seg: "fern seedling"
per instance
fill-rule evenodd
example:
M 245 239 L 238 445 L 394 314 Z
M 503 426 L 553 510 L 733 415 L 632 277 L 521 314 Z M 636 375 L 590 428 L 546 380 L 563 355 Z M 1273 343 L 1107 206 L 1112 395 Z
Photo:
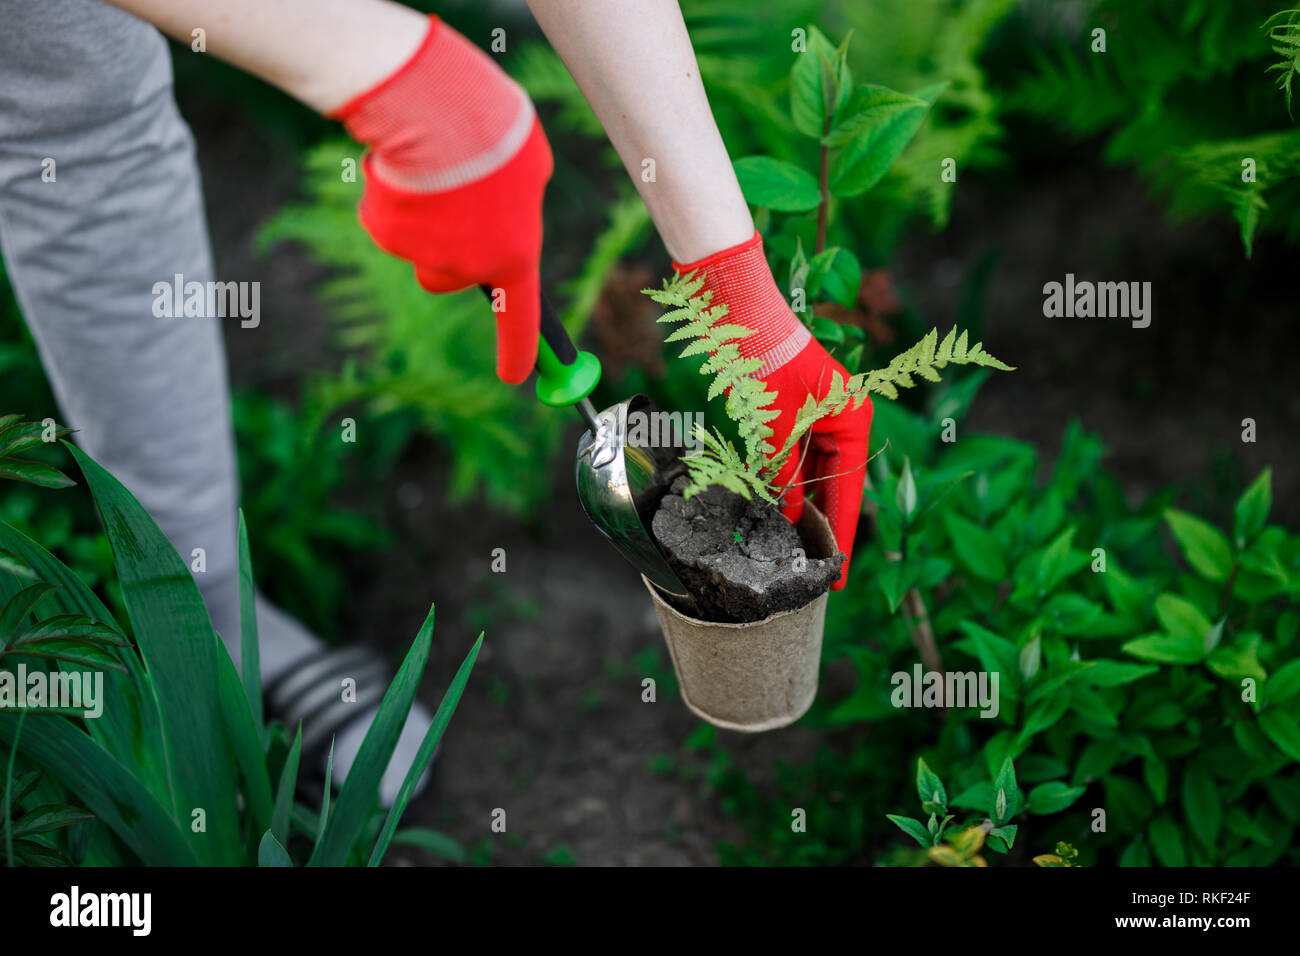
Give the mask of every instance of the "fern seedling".
M 665 340 L 671 343 L 686 341 L 679 358 L 708 354 L 700 372 L 714 377 L 707 392 L 710 400 L 726 394 L 724 410 L 736 425 L 744 446 L 743 454 L 720 432 L 697 425 L 694 434 L 699 451 L 684 458 L 690 481 L 683 497 L 690 498 L 715 484 L 750 499 L 755 495 L 773 504 L 779 503 L 775 478 L 804 435 L 820 420 L 856 406 L 873 393 L 896 400 L 899 388 L 913 388 L 917 377 L 933 382 L 941 381 L 940 371 L 950 365 L 975 365 L 1009 371 L 1014 369 L 983 350 L 982 343 L 968 344 L 967 332 L 952 328 L 940 342 L 937 329 L 932 329 L 922 340 L 893 358 L 887 367 L 844 377 L 836 371 L 826 394 L 820 401 L 810 394 L 797 414 L 791 431 L 778 451 L 771 442 L 774 433 L 770 423 L 780 412 L 771 406 L 779 395 L 753 376 L 763 363 L 758 359 L 742 357 L 738 343 L 753 330 L 721 321 L 727 315 L 726 303 L 714 303 L 712 291 L 702 290 L 703 276 L 675 274 L 660 290 L 643 290 L 655 303 L 671 308 L 657 321 L 680 325 Z

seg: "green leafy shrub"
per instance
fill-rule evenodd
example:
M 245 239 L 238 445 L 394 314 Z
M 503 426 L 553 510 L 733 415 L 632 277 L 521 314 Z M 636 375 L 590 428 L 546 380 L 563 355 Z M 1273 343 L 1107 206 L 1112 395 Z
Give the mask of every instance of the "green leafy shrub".
M 396 825 L 462 693 L 483 638 L 475 643 L 448 689 L 392 810 L 377 812 L 378 783 L 414 699 L 432 639 L 432 610 L 381 703 L 377 717 L 335 802 L 327 797 L 318 815 L 294 803 L 302 736 L 263 721 L 251 566 L 242 515 L 240 534 L 243 678 L 213 630 L 193 579 L 150 517 L 113 477 L 71 445 L 104 520 L 129 616 L 124 628 L 80 580 L 38 544 L 0 521 L 0 663 L 45 673 L 88 668 L 104 675 L 103 712 L 97 717 L 8 701 L 0 711 L 0 755 L 5 861 L 11 864 L 293 865 L 295 856 L 309 865 L 378 864 L 397 834 Z M 9 422 L 12 438 L 41 440 L 42 425 Z M 52 468 L 38 474 L 47 482 L 71 482 Z M 429 842 L 419 833 L 400 837 L 407 842 Z
M 1069 787 L 1061 780 L 1043 782 L 1024 795 L 1017 783 L 1013 761 L 1007 758 L 990 784 L 976 788 L 979 796 L 989 795 L 989 801 L 983 812 L 965 816 L 965 824 L 953 824 L 958 815 L 949 812 L 949 797 L 940 777 L 920 759 L 917 763 L 917 793 L 928 820 L 924 825 L 917 819 L 889 814 L 887 818 L 924 848 L 929 860 L 942 866 L 983 867 L 988 865 L 979 851 L 986 847 L 1000 854 L 1008 854 L 1014 847 L 1019 825 L 1010 822 L 1021 813 L 1054 813 L 1067 808 L 1084 792 L 1082 787 Z M 1077 853 L 1058 843 L 1058 855 L 1040 855 L 1035 862 L 1045 866 L 1070 866 Z M 972 802 L 969 790 L 962 798 L 966 807 Z
M 1065 840 L 1098 865 L 1264 865 L 1297 860 L 1292 838 L 1300 817 L 1300 609 L 1300 537 L 1269 523 L 1269 474 L 1263 473 L 1236 500 L 1231 533 L 1173 507 L 1177 494 L 1168 488 L 1131 507 L 1100 465 L 1103 445 L 1072 425 L 1048 480 L 1038 482 L 1039 455 L 1026 443 L 976 434 L 941 443 L 939 421 L 881 402 L 892 447 L 873 461 L 876 543 L 860 549 L 847 589 L 827 609 L 826 660 L 850 664 L 858 685 L 849 695 L 820 701 L 804 724 L 827 731 L 835 747 L 806 767 L 787 770 L 778 794 L 766 798 L 730 769 L 716 778 L 724 799 L 750 828 L 752 845 L 724 848 L 724 861 L 846 862 L 889 845 L 888 833 L 855 818 L 860 811 L 826 802 L 825 792 L 864 794 L 859 807 L 900 804 L 898 778 L 880 779 L 881 762 L 909 763 L 919 750 L 929 765 L 943 770 L 955 812 L 987 812 L 994 794 L 987 782 L 1009 758 L 1031 788 L 1053 783 L 1068 806 L 1030 800 L 1030 815 L 1019 825 L 1035 847 Z M 924 647 L 926 631 L 944 669 L 999 674 L 999 715 L 988 720 L 969 710 L 911 710 L 893 705 L 891 675 L 911 672 Z M 804 806 L 826 823 L 814 848 L 779 824 L 780 807 Z M 913 589 L 919 614 L 896 612 Z M 906 466 L 917 492 L 899 496 Z M 712 759 L 725 768 L 730 763 L 719 746 Z
M 1113 480 L 1096 472 L 1102 445 L 1072 427 L 1050 481 L 1040 488 L 1033 480 L 1038 456 L 1023 443 L 974 436 L 955 442 L 929 468 L 917 469 L 915 508 L 899 507 L 896 489 L 904 474 L 880 457 L 874 501 L 882 550 L 872 549 L 857 569 L 858 581 L 870 580 L 875 596 L 856 588 L 850 609 L 871 618 L 899 607 L 905 588 L 918 589 L 947 668 L 971 665 L 1001 676 L 1000 712 L 996 721 L 971 720 L 965 731 L 944 730 L 967 758 L 958 782 L 975 785 L 980 753 L 986 768 L 1029 757 L 1035 776 L 1050 768 L 1090 794 L 1085 806 L 1106 811 L 1106 830 L 1093 832 L 1088 813 L 1062 823 L 1075 844 L 1112 852 L 1112 860 L 1249 864 L 1271 864 L 1288 851 L 1289 834 L 1300 818 L 1297 735 L 1300 613 L 1293 606 L 1300 587 L 1300 538 L 1268 523 L 1270 475 L 1265 471 L 1238 499 L 1231 538 L 1209 523 L 1171 507 L 1173 494 L 1166 490 L 1130 510 Z M 887 655 L 859 667 L 860 690 L 831 713 L 833 723 L 880 719 L 890 712 L 875 665 L 889 667 Z M 890 618 L 893 635 L 917 637 L 918 620 Z M 1172 561 L 1161 540 L 1162 528 L 1170 534 L 1183 559 Z M 907 538 L 903 560 L 889 561 Z

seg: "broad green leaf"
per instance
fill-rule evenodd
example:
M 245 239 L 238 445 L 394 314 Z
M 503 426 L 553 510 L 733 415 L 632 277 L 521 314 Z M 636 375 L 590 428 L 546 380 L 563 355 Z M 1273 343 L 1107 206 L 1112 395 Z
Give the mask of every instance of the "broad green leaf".
M 815 209 L 821 204 L 821 194 L 818 182 L 810 173 L 791 163 L 764 156 L 747 156 L 734 161 L 736 175 L 747 202 L 753 205 L 782 212 L 803 212 Z
M 1238 579 L 1239 585 L 1247 576 L 1244 571 L 1252 571 L 1276 584 L 1281 589 L 1286 589 L 1290 583 L 1291 577 L 1287 567 L 1287 561 L 1283 556 L 1287 546 L 1287 537 L 1282 528 L 1270 527 L 1261 532 L 1255 539 L 1241 554 L 1240 561 L 1243 572 Z M 1235 589 L 1236 595 L 1250 601 L 1250 597 L 1245 594 L 1244 589 L 1239 586 Z
M 1300 660 L 1293 660 L 1278 669 L 1268 680 L 1264 689 L 1264 700 L 1270 704 L 1277 704 L 1290 699 L 1300 692 Z
M 829 350 L 844 343 L 844 327 L 832 320 L 823 316 L 813 316 L 810 327 L 814 338 Z
M 856 256 L 844 247 L 836 246 L 824 250 L 811 259 L 807 284 L 808 294 L 833 301 L 847 309 L 851 309 L 856 305 L 862 277 L 862 267 Z M 843 331 L 839 338 L 843 342 Z
M 1164 629 L 1171 637 L 1185 638 L 1202 645 L 1211 627 L 1211 623 L 1194 604 L 1181 596 L 1169 593 L 1161 593 L 1155 603 L 1155 614 Z
M 1033 707 L 1026 718 L 1020 736 L 1021 741 L 1027 742 L 1035 735 L 1054 725 L 1069 709 L 1072 695 L 1068 688 L 1063 688 L 1051 697 L 1040 702 Z
M 11 835 L 16 838 L 45 833 L 95 819 L 94 815 L 82 809 L 64 804 L 49 804 L 36 807 L 24 815 L 13 824 Z
M 415 758 L 404 779 L 395 802 L 389 812 L 370 857 L 368 866 L 378 866 L 384 855 L 421 775 L 429 764 L 460 700 L 466 686 L 484 639 L 481 632 L 444 694 Z M 431 630 L 434 611 L 432 606 L 427 623 Z
M 1093 740 L 1083 751 L 1076 764 L 1071 785 L 1075 786 L 1086 785 L 1092 781 L 1101 778 L 1113 768 L 1120 760 L 1120 750 L 1118 742 L 1114 740 Z
M 1158 672 L 1159 668 L 1155 666 L 1099 659 L 1091 662 L 1089 667 L 1079 675 L 1078 680 L 1091 686 L 1108 687 L 1121 686 L 1138 680 L 1151 674 Z
M 1269 708 L 1258 715 L 1257 720 L 1259 727 L 1273 744 L 1287 756 L 1293 760 L 1300 761 L 1300 728 L 1295 717 L 1276 708 Z
M 8 458 L 0 458 L 0 479 L 9 479 L 49 488 L 67 488 L 77 483 L 52 466 L 39 462 L 22 459 Z
M 18 636 L 23 621 L 40 600 L 55 590 L 55 586 L 44 582 L 40 582 L 26 587 L 19 591 L 5 603 L 0 612 L 0 650 L 4 649 L 7 642 Z
M 1127 619 L 1137 621 L 1143 618 L 1149 598 L 1149 592 L 1138 581 L 1110 562 L 1101 577 L 1112 606 Z
M 1216 783 L 1207 771 L 1195 763 L 1184 775 L 1182 793 L 1184 813 L 1189 828 L 1194 836 L 1208 849 L 1212 850 L 1220 832 L 1222 817 L 1222 808 Z
M 220 701 L 224 724 L 244 783 L 243 793 L 254 830 L 258 832 L 268 829 L 272 821 L 272 792 L 261 735 L 251 713 L 245 691 L 228 653 L 222 647 L 216 655 L 220 688 Z
M 924 826 L 918 821 L 914 819 L 886 813 L 887 818 L 906 833 L 914 838 L 920 846 L 929 848 L 933 844 L 933 840 Z
M 1014 844 L 1015 837 L 1018 831 L 1017 825 L 1009 824 L 1004 826 L 990 829 L 988 835 L 988 845 L 996 851 L 1005 853 L 1010 851 Z
M 1239 549 L 1247 546 L 1263 528 L 1270 510 L 1272 497 L 1271 486 L 1271 469 L 1266 468 L 1239 498 L 1234 507 L 1234 538 Z
M 376 798 L 380 780 L 390 760 L 412 704 L 427 660 L 433 633 L 434 615 L 432 609 L 380 704 L 378 711 L 346 778 L 334 810 L 307 866 L 339 866 L 344 864 L 350 849 L 360 836 Z
M 282 767 L 272 813 L 269 831 L 282 844 L 287 843 L 289 839 L 291 813 L 298 781 L 298 774 L 301 751 L 301 724 L 295 729 L 295 736 Z M 325 786 L 332 786 L 331 782 L 327 780 Z
M 890 561 L 876 576 L 877 582 L 887 600 L 891 614 L 897 611 L 913 582 L 913 568 L 909 563 L 902 561 Z
M 945 525 L 953 542 L 953 548 L 959 561 L 973 575 L 989 582 L 998 583 L 1006 578 L 1007 567 L 1001 546 L 993 534 L 980 526 L 962 517 L 953 510 L 946 510 L 942 513 Z
M 991 673 L 1000 673 L 1000 690 L 1007 689 L 1004 685 L 1013 683 L 1018 675 L 1018 653 L 1014 644 L 971 621 L 962 621 L 959 626 L 969 637 L 974 646 L 974 656 L 978 657 L 983 668 Z
M 947 794 L 939 776 L 931 770 L 922 758 L 918 758 L 916 777 L 917 794 L 921 802 L 933 801 L 945 807 L 947 803 Z
M 1157 860 L 1164 866 L 1181 867 L 1186 865 L 1186 852 L 1178 825 L 1168 816 L 1160 816 L 1151 823 L 1148 829 L 1148 835 Z
M 1018 759 L 1017 775 L 1021 782 L 1039 782 L 1063 776 L 1069 771 L 1065 764 L 1053 757 L 1037 754 L 1026 754 Z
M 1000 770 L 993 784 L 995 802 L 999 799 L 998 795 L 1001 794 L 1006 806 L 1005 813 L 996 814 L 996 806 L 992 808 L 994 822 L 1000 824 L 1013 817 L 1019 812 L 1023 805 L 1023 800 L 1020 789 L 1017 783 L 1013 762 L 1009 758 L 1004 760 Z
M 1150 854 L 1142 837 L 1140 836 L 1129 844 L 1121 854 L 1119 865 L 1123 867 L 1150 867 Z
M 1070 552 L 1076 529 L 1072 525 L 1055 538 L 1044 550 L 1038 566 L 1037 581 L 1041 593 L 1050 593 L 1070 574 Z
M 326 783 L 324 789 L 316 831 L 314 838 L 316 845 L 322 839 L 329 816 L 333 785 L 333 762 L 335 741 L 332 736 L 328 751 L 324 779 Z
M 1267 680 L 1267 672 L 1261 664 L 1257 655 L 1259 640 L 1257 635 L 1252 639 L 1239 639 L 1230 646 L 1217 648 L 1206 657 L 1206 665 L 1216 674 L 1235 683 L 1248 676 L 1261 683 Z
M 239 832 L 235 800 L 235 765 L 224 737 L 217 660 L 219 640 L 212 628 L 203 600 L 186 566 L 151 517 L 115 478 L 74 445 L 68 445 L 91 489 L 114 553 L 117 573 L 138 646 L 155 685 L 163 723 L 167 757 L 175 787 L 178 811 L 188 816 L 190 808 L 205 808 L 208 837 L 200 844 L 209 863 L 228 866 L 238 862 Z
M 123 764 L 70 722 L 59 718 L 27 720 L 22 728 L 20 750 L 26 757 L 46 770 L 75 796 L 78 801 L 116 834 L 146 866 L 173 866 L 199 865 L 200 857 L 175 817 L 154 796 L 129 766 Z M 0 712 L 0 741 L 13 745 L 19 715 Z
M 7 573 L 18 579 L 26 581 L 33 581 L 37 579 L 37 575 L 32 569 L 10 552 L 6 551 L 0 551 L 0 572 Z
M 868 134 L 884 122 L 909 110 L 927 111 L 930 104 L 923 100 L 877 85 L 865 84 L 854 89 L 847 98 L 842 108 L 836 113 L 831 132 L 823 138 L 823 144 L 833 147 L 842 146 L 861 135 Z
M 819 140 L 825 132 L 828 113 L 825 91 L 826 83 L 835 83 L 835 66 L 837 50 L 816 26 L 808 25 L 806 49 L 797 53 L 790 77 L 792 117 L 795 127 L 803 134 Z M 839 94 L 848 94 L 847 89 Z
M 993 806 L 996 795 L 991 783 L 987 781 L 982 781 L 969 787 L 951 799 L 951 807 L 989 812 Z
M 1186 560 L 1201 575 L 1214 582 L 1223 582 L 1227 580 L 1233 561 L 1232 549 L 1227 539 L 1220 531 L 1198 517 L 1170 508 L 1164 512 L 1165 518 Z
M 89 734 L 119 760 L 132 767 L 152 793 L 168 792 L 161 723 L 152 681 L 141 658 L 133 652 L 120 652 L 115 656 L 130 670 L 130 677 L 111 669 L 105 673 L 104 684 L 105 707 L 102 716 L 86 724 Z M 0 547 L 20 561 L 41 580 L 58 586 L 57 590 L 44 599 L 47 605 L 63 613 L 82 615 L 110 626 L 115 620 L 102 603 L 77 575 L 40 546 L 0 520 Z
M 293 863 L 288 853 L 283 846 L 269 830 L 263 833 L 258 850 L 258 867 L 292 867 Z
M 1249 814 L 1240 806 L 1232 806 L 1227 812 L 1224 822 L 1227 829 L 1235 835 L 1252 841 L 1263 846 L 1272 846 L 1275 842 L 1274 838 L 1262 827 L 1250 818 Z
M 1202 660 L 1204 653 L 1203 642 L 1199 639 L 1161 634 L 1153 634 L 1137 638 L 1122 645 L 1122 650 L 1140 659 L 1165 664 L 1195 664 Z
M 928 109 L 915 108 L 899 112 L 875 125 L 852 140 L 836 155 L 830 166 L 829 181 L 831 192 L 838 197 L 850 197 L 862 194 L 874 186 L 883 178 L 917 132 L 928 113 Z M 931 103 L 941 90 L 935 89 L 919 92 L 916 97 Z
M 1045 815 L 1060 812 L 1072 805 L 1086 790 L 1085 786 L 1069 787 L 1062 781 L 1053 781 L 1041 784 L 1030 791 L 1027 807 L 1031 814 Z
M 1166 801 L 1169 775 L 1167 764 L 1157 757 L 1152 756 L 1144 761 L 1143 776 L 1157 804 L 1162 804 Z

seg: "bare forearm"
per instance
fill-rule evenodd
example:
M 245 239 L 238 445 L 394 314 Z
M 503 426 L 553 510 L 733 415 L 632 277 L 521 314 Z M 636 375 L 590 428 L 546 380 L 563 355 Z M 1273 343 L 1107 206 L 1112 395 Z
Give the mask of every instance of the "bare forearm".
M 269 82 L 322 113 L 336 109 L 352 97 L 376 85 L 402 65 L 418 48 L 428 26 L 426 18 L 411 8 L 384 0 L 110 0 L 114 5 L 145 20 L 181 42 L 192 43 L 195 29 L 202 29 L 207 52 Z
M 676 0 L 527 0 L 533 14 L 587 98 L 632 177 L 668 249 L 677 261 L 690 262 L 750 239 L 754 226 L 709 107 L 692 47 Z M 649 180 L 648 160 L 653 161 L 653 182 Z

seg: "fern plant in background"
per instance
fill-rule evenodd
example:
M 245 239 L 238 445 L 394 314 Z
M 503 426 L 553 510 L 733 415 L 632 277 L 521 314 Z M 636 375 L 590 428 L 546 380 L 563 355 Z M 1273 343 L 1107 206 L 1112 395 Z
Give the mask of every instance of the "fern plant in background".
M 519 515 L 528 513 L 548 494 L 550 469 L 541 464 L 552 460 L 562 421 L 523 390 L 498 382 L 493 374 L 494 327 L 478 290 L 447 296 L 430 296 L 415 282 L 409 265 L 377 249 L 356 223 L 355 210 L 361 184 L 341 179 L 342 162 L 359 159 L 359 146 L 338 139 L 314 148 L 305 158 L 306 201 L 283 208 L 263 229 L 258 239 L 262 249 L 286 239 L 304 244 L 314 259 L 339 271 L 318 289 L 340 324 L 339 342 L 360 356 L 339 374 L 322 377 L 310 386 L 309 401 L 334 410 L 333 414 L 352 403 L 362 403 L 377 415 L 405 409 L 417 414 L 420 425 L 455 449 L 449 495 L 458 501 L 481 489 L 489 503 Z
M 1279 88 L 1283 91 L 1289 113 L 1292 105 L 1292 82 L 1297 73 L 1300 73 L 1300 9 L 1289 9 L 1277 13 L 1265 23 L 1273 51 L 1281 60 L 1268 68 L 1268 72 L 1275 72 L 1279 74 L 1277 81 Z
M 1052 4 L 1031 3 L 1019 27 L 1034 36 L 1026 46 L 1050 49 L 1031 55 L 1031 71 L 1013 84 L 1006 108 L 1062 125 L 1078 137 L 1106 135 L 1105 158 L 1112 163 L 1134 166 L 1151 181 L 1175 217 L 1228 213 L 1235 219 L 1247 258 L 1258 235 L 1278 231 L 1291 243 L 1300 239 L 1300 137 L 1290 113 L 1290 89 L 1300 61 L 1300 14 L 1265 0 L 1224 3 L 1214 0 L 1097 0 L 1084 6 L 1078 18 L 1062 22 Z M 1099 51 L 1096 30 L 1104 30 L 1105 52 Z

